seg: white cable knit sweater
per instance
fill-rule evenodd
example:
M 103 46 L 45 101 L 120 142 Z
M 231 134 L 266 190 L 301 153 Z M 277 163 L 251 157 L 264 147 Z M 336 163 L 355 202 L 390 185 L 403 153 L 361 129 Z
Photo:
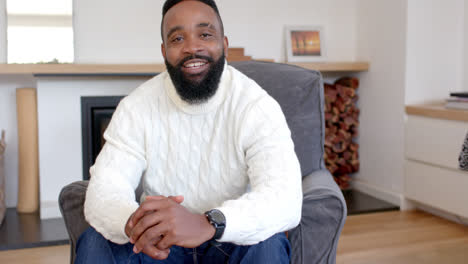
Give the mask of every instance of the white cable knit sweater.
M 279 104 L 253 81 L 226 63 L 216 95 L 203 104 L 189 104 L 179 97 L 167 72 L 161 74 L 141 85 L 120 103 L 104 135 L 106 143 L 90 171 L 91 178 L 87 192 L 84 210 L 87 221 L 108 240 L 122 244 L 130 241 L 123 230 L 129 217 L 138 207 L 134 192 L 141 178 L 145 195 L 183 195 L 185 199 L 182 205 L 198 214 L 214 208 L 221 210 L 226 218 L 226 228 L 220 242 L 229 242 L 244 245 L 254 244 L 264 240 L 276 233 L 291 229 L 299 223 L 301 215 L 302 197 L 300 166 L 295 153 L 289 130 Z

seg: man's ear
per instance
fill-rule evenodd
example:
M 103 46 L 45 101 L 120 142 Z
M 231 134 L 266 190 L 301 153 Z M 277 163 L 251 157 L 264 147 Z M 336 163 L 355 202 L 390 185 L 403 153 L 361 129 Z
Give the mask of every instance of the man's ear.
M 224 35 L 223 44 L 224 52 L 227 59 L 228 55 L 228 52 L 229 42 L 227 37 L 225 36 Z
M 161 46 L 161 52 L 163 56 L 163 57 L 166 61 L 166 55 L 164 43 L 162 43 Z

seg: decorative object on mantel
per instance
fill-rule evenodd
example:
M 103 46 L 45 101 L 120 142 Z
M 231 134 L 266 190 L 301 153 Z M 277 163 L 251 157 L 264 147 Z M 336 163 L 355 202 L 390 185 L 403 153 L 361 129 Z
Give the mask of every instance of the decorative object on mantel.
M 244 48 L 228 48 L 228 53 L 226 57 L 226 59 L 228 62 L 241 61 L 247 61 L 252 60 L 252 57 L 250 56 L 245 56 L 244 52 Z
M 4 161 L 4 154 L 6 147 L 5 135 L 5 131 L 3 130 L 1 131 L 0 146 L 0 227 L 2 223 L 6 213 L 6 202 L 5 197 L 6 199 L 5 186 L 5 182 Z
M 468 92 L 460 92 L 458 93 L 450 93 L 450 97 L 446 100 L 445 108 L 455 109 L 468 110 Z
M 305 62 L 320 61 L 324 60 L 326 48 L 325 44 L 324 39 L 323 27 L 319 26 L 286 26 L 286 44 L 287 62 Z
M 325 121 L 326 125 L 325 132 L 325 151 L 324 158 L 327 169 L 331 172 L 340 188 L 344 190 L 349 188 L 351 178 L 350 174 L 359 171 L 359 166 L 358 145 L 355 141 L 358 133 L 359 118 L 359 110 L 356 105 L 358 98 L 356 91 L 360 83 L 357 78 L 345 77 L 339 79 L 333 84 L 325 84 Z
M 39 207 L 39 175 L 38 152 L 38 134 L 37 111 L 37 102 L 36 89 L 32 88 L 20 88 L 16 90 L 17 108 L 18 136 L 18 149 L 19 161 L 18 182 L 18 198 L 17 211 L 21 213 L 30 213 L 38 211 Z

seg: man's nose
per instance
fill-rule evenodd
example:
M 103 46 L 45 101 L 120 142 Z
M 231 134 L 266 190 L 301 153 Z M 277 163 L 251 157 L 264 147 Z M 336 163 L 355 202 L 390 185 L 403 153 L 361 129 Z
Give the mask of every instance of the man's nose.
M 201 41 L 197 38 L 191 37 L 188 38 L 187 37 L 184 43 L 184 53 L 195 54 L 203 50 L 204 48 Z

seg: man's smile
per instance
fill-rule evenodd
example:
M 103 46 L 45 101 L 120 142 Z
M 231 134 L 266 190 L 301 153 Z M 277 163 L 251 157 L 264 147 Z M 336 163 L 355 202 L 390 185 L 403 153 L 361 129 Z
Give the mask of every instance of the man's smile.
M 192 59 L 187 61 L 182 65 L 181 70 L 187 75 L 197 75 L 202 73 L 208 70 L 209 68 L 209 62 L 205 60 L 199 59 Z

